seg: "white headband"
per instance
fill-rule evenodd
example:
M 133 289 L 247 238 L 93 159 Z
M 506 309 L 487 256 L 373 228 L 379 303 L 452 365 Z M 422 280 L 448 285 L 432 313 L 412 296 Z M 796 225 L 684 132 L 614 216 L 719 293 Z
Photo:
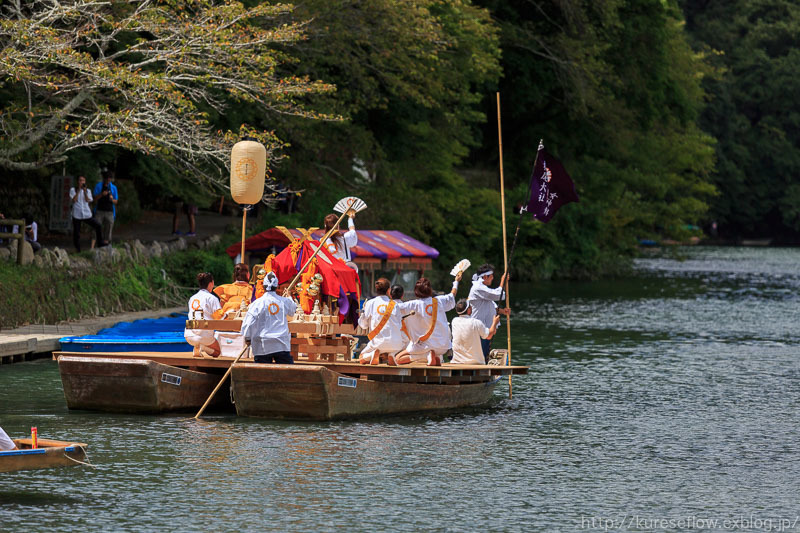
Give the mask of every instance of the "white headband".
M 493 274 L 493 270 L 489 270 L 489 271 L 478 274 L 477 273 L 472 276 L 472 281 L 477 281 L 482 278 Z
M 467 304 L 463 311 L 457 312 L 458 315 L 463 315 L 467 313 L 471 307 L 471 305 L 469 304 Z
M 268 272 L 262 282 L 264 289 L 268 291 L 272 291 L 276 290 L 279 284 L 278 277 L 272 272 Z

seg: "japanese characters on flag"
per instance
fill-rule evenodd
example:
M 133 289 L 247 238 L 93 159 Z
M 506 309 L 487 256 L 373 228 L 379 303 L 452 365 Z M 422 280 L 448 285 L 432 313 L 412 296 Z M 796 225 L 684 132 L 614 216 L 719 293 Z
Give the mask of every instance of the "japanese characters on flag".
M 572 181 L 559 160 L 547 153 L 542 143 L 540 144 L 537 158 L 531 178 L 530 190 L 531 194 L 526 209 L 534 218 L 543 222 L 548 222 L 562 205 L 572 202 L 578 202 L 579 199 Z

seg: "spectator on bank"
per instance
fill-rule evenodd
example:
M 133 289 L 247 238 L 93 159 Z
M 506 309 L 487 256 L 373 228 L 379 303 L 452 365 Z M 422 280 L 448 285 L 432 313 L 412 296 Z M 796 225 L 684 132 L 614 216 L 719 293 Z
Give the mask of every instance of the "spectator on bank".
M 84 176 L 78 176 L 77 187 L 71 188 L 69 194 L 72 204 L 73 243 L 76 251 L 80 252 L 80 232 L 82 224 L 86 224 L 95 230 L 95 239 L 92 240 L 91 248 L 94 248 L 95 242 L 100 242 L 102 246 L 101 225 L 92 217 L 91 205 L 93 198 L 91 191 L 86 187 L 86 180 Z
M 110 244 L 112 238 L 112 234 L 116 213 L 116 205 L 118 202 L 118 192 L 117 187 L 112 183 L 114 175 L 112 171 L 104 171 L 102 180 L 95 185 L 93 192 L 96 203 L 94 216 L 98 223 L 100 223 L 102 228 L 102 240 L 103 244 Z
M 11 233 L 11 227 L 7 225 L 0 223 L 0 233 Z M 1 211 L 0 213 L 0 221 L 1 221 L 5 220 L 5 216 Z M 0 238 L 0 244 L 4 244 L 4 240 Z
M 25 216 L 25 240 L 31 244 L 34 253 L 41 251 L 42 245 L 38 241 L 38 224 L 34 219 L 32 213 L 28 212 Z
M 189 232 L 182 234 L 188 237 L 196 237 L 196 228 L 195 215 L 197 214 L 198 210 L 197 206 L 189 203 L 186 203 L 177 197 L 173 197 L 174 204 L 173 223 L 172 235 L 182 235 L 178 228 L 179 228 L 179 219 L 181 211 L 186 214 L 189 225 Z

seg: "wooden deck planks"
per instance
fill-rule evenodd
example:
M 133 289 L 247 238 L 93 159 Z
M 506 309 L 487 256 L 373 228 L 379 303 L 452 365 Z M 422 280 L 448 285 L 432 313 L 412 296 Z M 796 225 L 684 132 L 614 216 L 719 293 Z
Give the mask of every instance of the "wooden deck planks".
M 528 366 L 463 365 L 446 363 L 441 367 L 431 367 L 418 363 L 398 366 L 378 365 L 361 365 L 356 362 L 336 361 L 299 361 L 294 364 L 324 366 L 333 371 L 345 374 L 369 375 L 406 376 L 467 379 L 473 376 L 487 377 L 528 374 Z M 61 355 L 66 355 L 78 357 L 136 359 L 146 359 L 173 366 L 187 367 L 200 370 L 204 368 L 227 368 L 232 362 L 234 358 L 198 358 L 187 356 L 185 352 L 119 352 L 97 353 L 65 352 L 53 352 L 54 359 Z M 243 359 L 242 362 L 251 362 L 253 359 Z

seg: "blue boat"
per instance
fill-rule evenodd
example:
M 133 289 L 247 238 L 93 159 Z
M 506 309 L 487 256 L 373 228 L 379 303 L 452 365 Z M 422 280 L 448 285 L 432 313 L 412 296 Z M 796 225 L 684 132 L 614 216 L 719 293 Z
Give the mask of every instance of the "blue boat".
M 139 351 L 158 352 L 192 352 L 192 346 L 185 341 L 184 334 L 186 316 L 182 314 L 153 319 L 143 319 L 132 322 L 120 322 L 109 328 L 104 329 L 93 335 L 63 337 L 60 339 L 62 352 L 135 352 Z

